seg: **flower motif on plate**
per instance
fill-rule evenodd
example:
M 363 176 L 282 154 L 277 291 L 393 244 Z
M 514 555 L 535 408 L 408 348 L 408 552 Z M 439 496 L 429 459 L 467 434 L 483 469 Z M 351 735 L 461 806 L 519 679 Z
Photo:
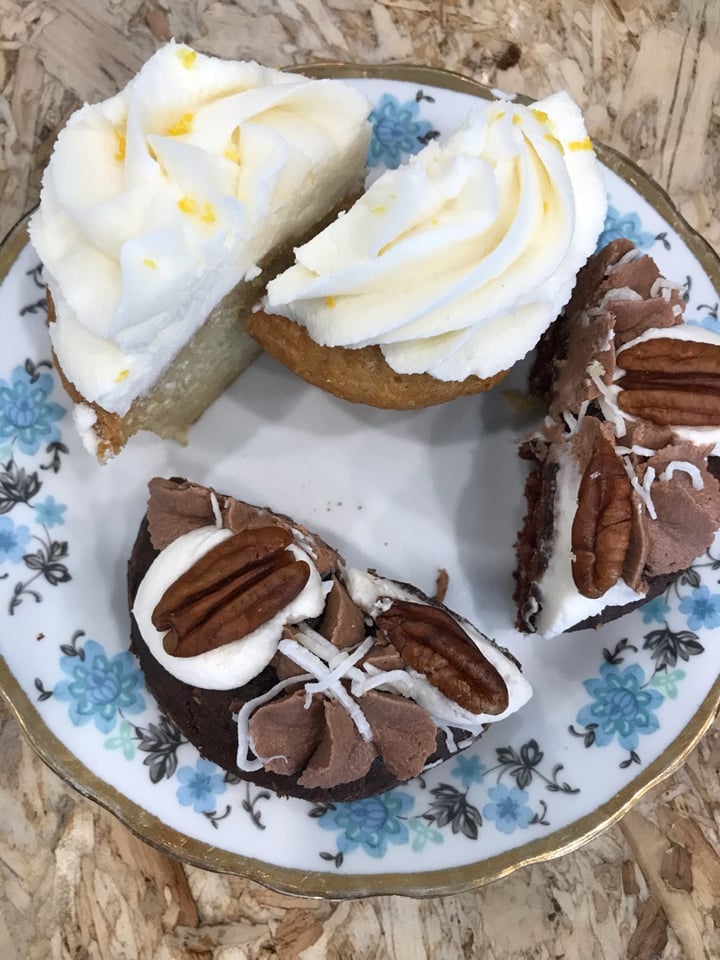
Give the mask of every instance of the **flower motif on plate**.
M 514 787 L 509 788 L 503 783 L 489 789 L 488 794 L 491 802 L 485 805 L 482 812 L 484 817 L 488 820 L 495 821 L 497 829 L 506 834 L 513 833 L 518 827 L 522 829 L 527 828 L 533 819 L 534 814 L 528 803 L 528 793 L 524 790 Z
M 418 153 L 430 140 L 438 136 L 431 123 L 419 118 L 420 102 L 425 99 L 433 99 L 425 96 L 419 91 L 415 99 L 401 103 L 393 94 L 385 93 L 375 105 L 369 116 L 372 127 L 372 134 L 368 152 L 367 164 L 371 167 L 383 164 L 390 169 L 396 169 L 411 155 Z
M 227 786 L 224 780 L 223 773 L 216 765 L 200 757 L 194 767 L 188 766 L 180 767 L 177 771 L 177 778 L 181 785 L 176 792 L 179 803 L 183 806 L 192 806 L 196 813 L 211 814 L 216 810 L 216 796 L 225 793 Z
M 463 786 L 467 789 L 473 784 L 482 782 L 487 768 L 480 758 L 474 754 L 468 755 L 464 753 L 460 753 L 457 758 L 456 766 L 450 770 L 452 776 L 460 781 Z
M 0 379 L 0 563 L 23 563 L 31 572 L 28 578 L 14 582 L 6 609 L 11 616 L 27 597 L 39 602 L 43 599 L 35 582 L 42 578 L 52 586 L 69 581 L 71 576 L 65 561 L 68 555 L 68 541 L 54 540 L 47 531 L 54 526 L 64 524 L 67 506 L 48 493 L 41 502 L 36 499 L 40 491 L 61 466 L 61 455 L 70 452 L 62 441 L 59 424 L 68 410 L 50 398 L 56 383 L 52 374 L 42 369 L 53 370 L 49 360 L 35 361 L 28 356 L 23 363 L 15 365 L 8 376 Z M 38 302 L 32 309 L 23 307 L 20 316 L 42 311 Z M 42 534 L 32 534 L 28 524 L 33 521 L 41 526 Z M 35 268 L 27 273 L 37 284 Z M 8 580 L 9 573 L 0 573 L 0 580 Z M 38 548 L 31 549 L 32 538 L 38 542 Z M 38 463 L 40 453 L 49 460 Z M 24 524 L 17 515 L 23 515 Z
M 688 615 L 688 625 L 691 630 L 697 630 L 703 628 L 715 628 L 720 626 L 720 594 L 715 593 L 711 594 L 708 588 L 703 585 L 694 589 L 690 595 L 682 598 L 680 604 L 679 611 Z
M 359 848 L 375 859 L 385 856 L 388 844 L 406 844 L 409 838 L 408 829 L 405 820 L 414 803 L 414 799 L 408 794 L 400 790 L 392 790 L 380 795 L 347 803 L 328 805 L 317 821 L 323 829 L 340 831 L 337 841 L 338 850 L 344 854 Z
M 58 503 L 52 495 L 48 495 L 44 501 L 37 502 L 33 505 L 39 522 L 43 524 L 48 528 L 58 525 L 63 525 L 65 521 L 63 517 L 68 507 L 64 504 Z
M 631 751 L 637 748 L 640 736 L 652 733 L 659 728 L 659 721 L 655 712 L 665 698 L 658 691 L 645 689 L 645 673 L 639 665 L 633 664 L 623 669 L 609 663 L 601 665 L 599 677 L 585 680 L 583 684 L 592 698 L 591 702 L 582 708 L 577 715 L 577 723 L 584 725 L 594 725 L 595 743 L 599 746 L 606 746 L 617 736 L 618 741 L 625 750 Z
M 53 377 L 47 373 L 38 373 L 36 369 L 29 370 L 22 366 L 15 366 L 9 380 L 0 379 L 0 440 L 9 441 L 14 440 L 23 453 L 33 455 L 37 453 L 42 443 L 48 443 L 59 440 L 60 434 L 57 422 L 65 416 L 66 410 L 60 405 L 49 400 L 53 387 Z
M 73 653 L 66 653 L 60 659 L 60 667 L 68 678 L 58 682 L 51 692 L 56 699 L 69 704 L 69 716 L 74 726 L 82 726 L 92 721 L 100 732 L 108 733 L 115 728 L 120 713 L 129 715 L 140 714 L 145 708 L 145 701 L 141 691 L 144 686 L 144 678 L 130 652 L 122 652 L 109 656 L 100 643 L 91 639 Z
M 633 211 L 623 213 L 611 204 L 608 206 L 603 229 L 598 240 L 596 249 L 600 250 L 614 240 L 623 237 L 628 239 L 641 249 L 647 249 L 651 247 L 657 238 L 653 233 L 643 230 L 639 215 Z
M 641 612 L 643 623 L 648 624 L 655 622 L 660 623 L 664 623 L 670 611 L 670 607 L 666 601 L 664 596 L 661 595 L 650 600 L 642 606 Z
M 0 564 L 5 562 L 18 563 L 22 561 L 26 548 L 31 541 L 31 533 L 26 525 L 16 525 L 10 516 L 0 516 Z
M 660 595 L 648 601 L 640 610 L 644 624 L 661 624 L 644 635 L 641 650 L 625 637 L 619 640 L 613 650 L 603 649 L 604 663 L 599 667 L 599 675 L 582 682 L 592 700 L 579 710 L 575 721 L 582 729 L 569 724 L 568 733 L 584 740 L 585 747 L 605 747 L 616 741 L 629 755 L 619 765 L 621 769 L 642 762 L 637 751 L 641 737 L 655 732 L 661 727 L 658 712 L 667 699 L 674 700 L 678 697 L 678 686 L 686 677 L 686 671 L 676 668 L 678 660 L 688 662 L 705 651 L 694 630 L 720 626 L 720 594 L 712 593 L 701 581 L 699 570 L 704 567 L 720 569 L 720 560 L 707 551 L 707 560 L 698 560 Z M 678 614 L 686 615 L 688 629 L 672 629 L 668 619 Z M 629 656 L 638 658 L 650 656 L 652 670 L 646 675 L 646 664 L 632 663 L 621 668 Z

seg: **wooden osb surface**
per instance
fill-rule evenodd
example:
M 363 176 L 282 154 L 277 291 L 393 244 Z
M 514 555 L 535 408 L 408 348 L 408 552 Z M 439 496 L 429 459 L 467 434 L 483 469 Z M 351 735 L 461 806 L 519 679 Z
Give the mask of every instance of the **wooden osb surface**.
M 429 960 L 463 958 L 565 960 L 712 960 L 720 955 L 720 727 L 716 724 L 682 769 L 649 795 L 615 827 L 579 851 L 556 862 L 528 868 L 477 892 L 423 901 L 389 897 L 339 904 L 286 898 L 249 882 L 180 866 L 133 837 L 107 813 L 70 790 L 33 755 L 4 707 L 0 707 L 0 952 L 1 960 L 251 960 L 275 957 L 284 960 Z M 316 59 L 419 62 L 454 69 L 491 84 L 540 96 L 563 86 L 583 105 L 591 134 L 626 152 L 667 188 L 686 218 L 720 249 L 720 3 L 707 0 L 385 0 L 0 0 L 0 235 L 34 205 L 54 134 L 77 104 L 114 94 L 162 41 L 172 35 L 209 53 L 258 59 L 273 66 Z

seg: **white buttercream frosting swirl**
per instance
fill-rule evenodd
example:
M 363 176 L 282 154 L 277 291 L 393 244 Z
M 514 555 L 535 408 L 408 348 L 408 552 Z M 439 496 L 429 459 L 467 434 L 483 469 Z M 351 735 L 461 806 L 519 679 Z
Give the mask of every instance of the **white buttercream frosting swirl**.
M 378 343 L 388 364 L 399 373 L 429 373 L 439 380 L 462 380 L 473 374 L 486 378 L 508 368 L 528 352 L 568 300 L 579 269 L 593 250 L 605 219 L 606 195 L 602 174 L 579 109 L 566 93 L 558 93 L 529 107 L 501 102 L 486 103 L 444 144 L 433 142 L 401 169 L 384 173 L 348 212 L 296 252 L 296 264 L 268 285 L 267 310 L 295 319 L 320 345 L 356 348 Z
M 260 261 L 277 245 L 300 235 L 337 204 L 354 181 L 360 182 L 369 132 L 365 96 L 338 81 L 312 80 L 247 62 L 224 61 L 172 43 L 158 50 L 123 91 L 106 101 L 78 109 L 60 135 L 44 177 L 40 208 L 30 223 L 31 240 L 43 261 L 58 319 L 51 327 L 52 343 L 66 375 L 86 398 L 122 416 L 136 397 L 146 392 L 217 304 L 238 282 L 258 275 Z

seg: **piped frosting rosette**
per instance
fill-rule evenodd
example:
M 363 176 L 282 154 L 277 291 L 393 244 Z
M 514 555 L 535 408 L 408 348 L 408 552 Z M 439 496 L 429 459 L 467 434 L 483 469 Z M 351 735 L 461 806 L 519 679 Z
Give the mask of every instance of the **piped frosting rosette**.
M 237 749 L 231 768 L 242 775 L 271 774 L 293 780 L 303 790 L 331 790 L 357 781 L 356 793 L 375 792 L 361 782 L 374 765 L 384 768 L 382 786 L 409 779 L 429 765 L 467 745 L 487 727 L 514 712 L 526 702 L 532 690 L 512 658 L 461 617 L 411 587 L 369 572 L 345 567 L 335 551 L 289 520 L 191 484 L 154 479 L 147 516 L 153 542 L 162 548 L 142 576 L 131 609 L 142 640 L 154 661 L 188 690 L 211 691 L 214 698 L 227 690 L 237 727 Z M 286 779 L 279 788 L 294 792 Z
M 401 169 L 384 173 L 352 208 L 296 252 L 296 264 L 269 283 L 266 310 L 295 320 L 320 346 L 357 348 L 378 344 L 388 365 L 399 374 L 428 373 L 440 380 L 463 380 L 473 374 L 485 379 L 507 369 L 528 352 L 570 297 L 577 271 L 592 252 L 604 222 L 606 198 L 601 171 L 577 105 L 563 92 L 527 107 L 504 101 L 483 105 L 446 143 L 432 142 Z
M 287 236 L 299 237 L 337 204 L 346 192 L 349 167 L 359 174 L 369 133 L 366 98 L 338 81 L 316 81 L 246 62 L 224 61 L 172 43 L 155 53 L 125 89 L 110 99 L 78 109 L 60 134 L 44 177 L 40 208 L 30 223 L 31 239 L 43 262 L 57 316 L 49 331 L 64 373 L 87 399 L 123 416 L 135 397 L 145 393 L 218 303 L 237 283 L 258 275 L 263 257 Z

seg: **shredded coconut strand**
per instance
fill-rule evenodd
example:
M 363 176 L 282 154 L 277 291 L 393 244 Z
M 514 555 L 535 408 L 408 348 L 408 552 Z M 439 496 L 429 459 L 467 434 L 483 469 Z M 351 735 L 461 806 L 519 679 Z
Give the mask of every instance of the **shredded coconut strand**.
M 570 411 L 562 410 L 562 416 L 571 437 L 577 433 L 578 421 Z
M 654 456 L 657 451 L 650 448 L 634 444 L 630 447 L 620 446 L 616 446 L 615 449 L 616 453 L 620 456 L 628 455 L 632 453 L 638 456 L 645 457 L 649 457 Z
M 221 513 L 217 497 L 214 491 L 210 490 L 210 501 L 214 517 L 216 527 L 220 530 L 223 526 Z
M 331 669 L 321 680 L 306 684 L 306 694 L 322 693 L 331 688 L 347 674 L 348 670 L 356 664 L 373 647 L 373 637 L 368 637 L 359 645 L 353 653 L 348 654 L 343 651 L 339 651 L 337 656 L 333 658 L 329 665 Z
M 613 264 L 606 268 L 605 275 L 607 276 L 611 275 L 614 271 L 624 264 L 632 262 L 641 257 L 644 256 L 640 248 L 634 246 Z
M 338 652 L 338 648 L 306 623 L 302 623 L 298 632 L 296 638 L 301 644 L 317 656 L 328 662 Z
M 672 460 L 667 466 L 658 479 L 661 481 L 666 481 L 671 479 L 675 471 L 679 470 L 688 474 L 692 481 L 693 488 L 698 491 L 704 489 L 704 482 L 700 471 L 696 465 L 691 462 L 686 461 Z
M 579 431 L 586 414 L 590 401 L 586 400 L 581 403 L 579 408 L 577 418 L 569 411 L 563 411 L 562 416 L 568 428 L 570 437 L 576 435 Z
M 629 287 L 621 287 L 608 290 L 602 298 L 600 306 L 604 306 L 615 301 L 639 301 L 644 298 L 636 291 Z
M 645 505 L 649 515 L 653 520 L 657 519 L 657 514 L 650 493 L 650 487 L 655 477 L 655 471 L 653 467 L 647 467 L 642 486 L 635 473 L 628 457 L 624 456 L 622 461 L 633 488 Z
M 295 640 L 283 639 L 280 643 L 278 649 L 290 659 L 312 674 L 312 677 L 319 681 L 324 680 L 331 671 L 326 664 Z M 372 741 L 373 737 L 371 728 L 360 707 L 345 689 L 338 678 L 324 692 L 342 705 L 346 710 L 361 736 L 367 742 Z M 307 708 L 312 697 L 312 693 L 306 684 L 306 699 L 305 703 Z
M 602 375 L 605 371 L 600 362 L 594 361 L 587 368 L 587 374 L 600 393 L 598 401 L 605 418 L 614 423 L 616 436 L 621 437 L 626 435 L 625 415 L 617 405 L 616 400 L 618 388 L 609 387 L 602 379 Z
M 352 681 L 351 688 L 353 695 L 360 697 L 370 690 L 384 686 L 395 690 L 405 696 L 410 696 L 413 688 L 412 679 L 405 670 L 399 669 L 388 671 L 383 671 L 371 664 L 365 664 L 364 668 L 368 673 L 362 674 L 359 670 L 360 676 Z
M 661 276 L 659 276 L 653 283 L 650 289 L 650 297 L 653 298 L 660 296 L 666 301 L 670 301 L 672 290 L 680 290 L 681 284 Z

